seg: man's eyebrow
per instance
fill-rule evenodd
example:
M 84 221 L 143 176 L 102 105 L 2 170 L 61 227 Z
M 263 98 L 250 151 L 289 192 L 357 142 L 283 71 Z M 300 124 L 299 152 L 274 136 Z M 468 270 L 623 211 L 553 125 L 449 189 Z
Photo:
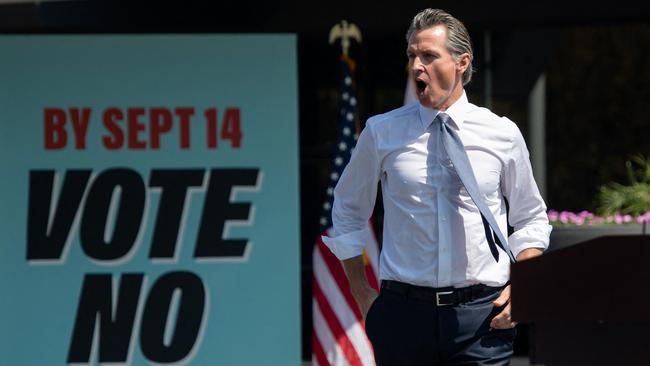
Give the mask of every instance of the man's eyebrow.
M 428 47 L 422 48 L 417 48 L 408 46 L 406 50 L 407 54 L 409 52 L 413 52 L 417 51 L 420 53 L 425 53 L 438 55 L 439 53 L 439 51 L 433 48 Z

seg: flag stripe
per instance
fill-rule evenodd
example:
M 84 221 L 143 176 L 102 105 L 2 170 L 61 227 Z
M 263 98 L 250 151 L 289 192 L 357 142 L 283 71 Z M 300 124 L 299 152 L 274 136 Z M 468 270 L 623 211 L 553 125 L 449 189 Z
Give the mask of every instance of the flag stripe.
M 369 283 L 371 287 L 378 291 L 379 289 L 378 285 L 378 281 L 374 272 L 373 268 L 369 265 L 365 267 L 365 272 Z
M 314 257 L 314 267 L 317 268 L 315 274 L 317 284 L 332 308 L 337 309 L 337 317 L 341 325 L 346 332 L 350 341 L 354 346 L 363 362 L 363 365 L 373 365 L 372 348 L 361 323 L 347 305 L 342 293 L 344 290 L 338 287 L 331 274 L 323 261 L 322 256 L 317 253 Z
M 374 220 L 371 218 L 368 223 L 369 230 L 371 234 L 371 242 L 366 245 L 366 250 L 370 259 L 370 263 L 375 273 L 377 279 L 379 276 L 378 270 L 379 266 L 379 247 L 377 239 L 375 234 L 374 227 Z
M 368 279 L 370 286 L 379 292 L 379 275 L 378 271 L 379 265 L 379 247 L 374 232 L 372 220 L 368 222 L 369 229 L 372 235 L 371 240 L 366 246 L 365 250 L 368 258 L 368 264 L 366 268 Z
M 339 319 L 324 295 L 317 281 L 314 281 L 314 295 L 322 314 L 333 334 L 344 355 L 351 365 L 362 365 L 359 356 L 356 351 L 354 346 L 348 337 Z
M 313 360 L 314 366 L 323 365 L 325 366 L 329 364 L 327 358 L 320 341 L 317 337 L 314 330 L 312 333 L 312 344 L 314 357 L 315 359 Z M 314 308 L 314 313 L 316 310 Z
M 315 339 L 325 351 L 325 360 L 320 360 L 325 365 L 348 365 L 348 364 L 342 351 L 335 339 L 316 301 L 313 301 L 313 318 Z
M 332 253 L 322 241 L 320 237 L 317 243 L 318 247 L 318 252 L 324 260 L 326 265 L 340 289 L 346 289 L 342 291 L 349 307 L 354 313 L 356 317 L 360 322 L 361 318 L 361 314 L 356 301 L 349 290 L 349 284 L 342 265 L 340 262 Z

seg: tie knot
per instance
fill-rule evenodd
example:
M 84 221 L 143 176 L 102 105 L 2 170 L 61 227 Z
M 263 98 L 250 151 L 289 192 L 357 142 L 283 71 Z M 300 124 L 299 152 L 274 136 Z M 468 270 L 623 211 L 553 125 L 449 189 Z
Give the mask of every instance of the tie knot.
M 450 120 L 451 122 L 451 117 L 447 114 L 443 112 L 439 112 L 435 118 L 434 121 L 437 120 L 443 125 L 449 125 Z

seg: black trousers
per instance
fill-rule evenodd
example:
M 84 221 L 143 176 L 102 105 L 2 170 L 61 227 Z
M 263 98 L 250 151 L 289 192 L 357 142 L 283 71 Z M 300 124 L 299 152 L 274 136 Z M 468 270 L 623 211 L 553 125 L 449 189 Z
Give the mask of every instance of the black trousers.
M 435 302 L 409 297 L 403 294 L 382 288 L 379 296 L 369 309 L 366 321 L 366 331 L 373 346 L 377 366 L 461 365 L 470 366 L 496 365 L 501 366 L 508 365 L 513 352 L 513 343 L 516 333 L 516 329 L 490 329 L 490 320 L 501 311 L 491 303 L 499 296 L 500 288 L 488 288 L 483 294 L 471 301 L 457 305 L 437 306 Z

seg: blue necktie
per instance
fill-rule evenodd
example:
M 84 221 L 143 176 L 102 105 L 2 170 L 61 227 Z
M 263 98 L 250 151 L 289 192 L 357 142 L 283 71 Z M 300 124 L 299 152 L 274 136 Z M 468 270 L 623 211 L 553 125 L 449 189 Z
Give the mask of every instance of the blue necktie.
M 484 226 L 486 237 L 492 254 L 498 263 L 499 253 L 497 249 L 497 245 L 507 253 L 512 263 L 517 262 L 510 250 L 505 248 L 503 243 L 508 243 L 501 232 L 491 211 L 490 211 L 482 198 L 481 194 L 464 146 L 458 135 L 448 123 L 453 120 L 447 114 L 440 112 L 433 121 L 439 121 L 442 141 L 448 156 L 453 164 L 460 179 L 468 193 L 480 211 Z

